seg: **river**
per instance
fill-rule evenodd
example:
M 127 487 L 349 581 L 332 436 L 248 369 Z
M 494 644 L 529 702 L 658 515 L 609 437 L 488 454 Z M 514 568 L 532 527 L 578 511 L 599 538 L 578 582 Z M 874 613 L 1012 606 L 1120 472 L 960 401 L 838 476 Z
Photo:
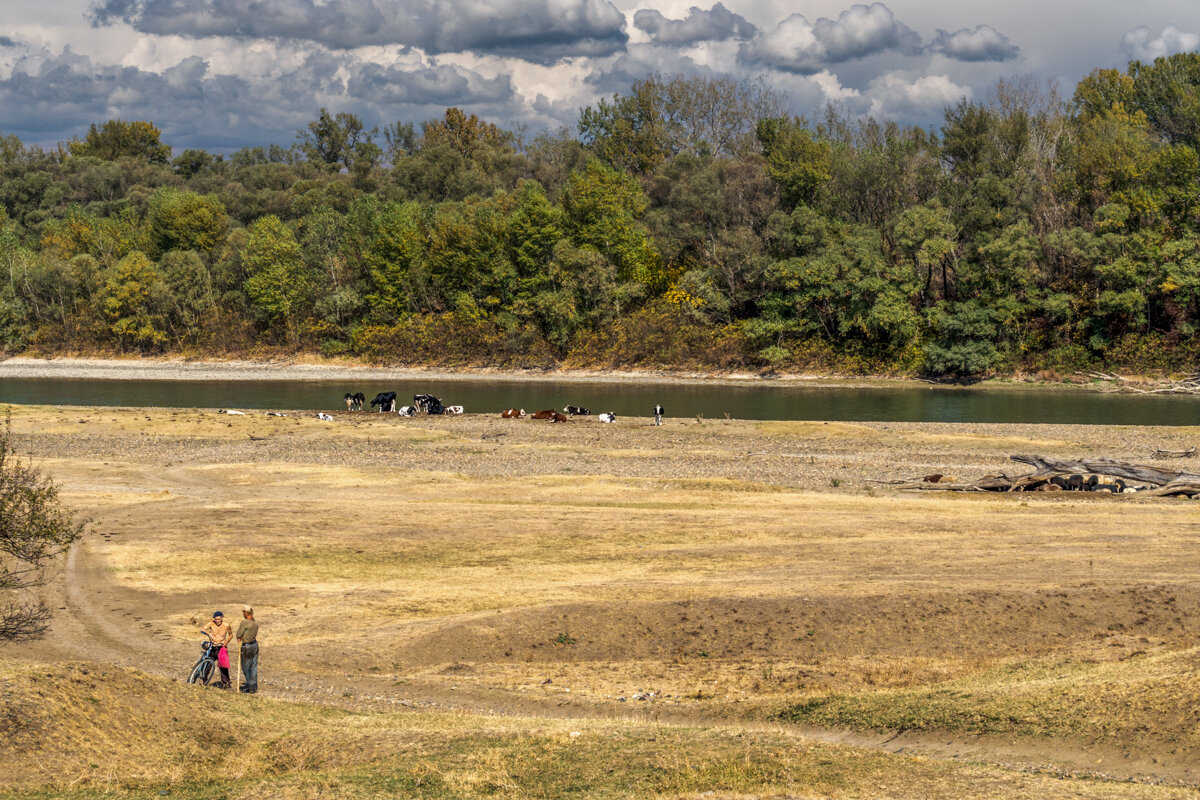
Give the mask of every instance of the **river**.
M 719 418 L 861 421 L 912 421 L 1004 423 L 1075 423 L 1121 425 L 1200 425 L 1200 398 L 1192 396 L 1154 396 L 1011 388 L 969 388 L 911 385 L 856 388 L 811 386 L 766 382 L 749 384 L 709 383 L 596 382 L 478 378 L 318 380 L 183 380 L 28 378 L 0 377 L 0 403 L 96 406 L 325 410 L 344 408 L 343 397 L 347 391 L 362 391 L 369 401 L 380 391 L 397 391 L 402 405 L 417 393 L 432 393 L 448 404 L 463 405 L 468 413 L 496 413 L 510 407 L 534 410 L 575 405 L 625 416 L 649 416 L 654 405 L 661 402 L 669 416 Z

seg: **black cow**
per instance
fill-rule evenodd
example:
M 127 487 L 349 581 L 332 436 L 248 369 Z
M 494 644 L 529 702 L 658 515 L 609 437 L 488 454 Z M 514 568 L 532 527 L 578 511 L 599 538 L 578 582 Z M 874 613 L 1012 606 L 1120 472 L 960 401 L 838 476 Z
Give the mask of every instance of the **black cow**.
M 366 399 L 364 394 L 360 392 L 356 393 L 346 393 L 344 398 L 346 403 L 347 409 L 351 411 L 362 411 Z
M 1103 483 L 1097 475 L 1091 475 L 1088 479 L 1085 485 L 1087 491 L 1094 492 L 1108 492 L 1114 494 L 1121 494 L 1127 486 L 1122 479 L 1117 479 L 1112 483 Z
M 419 394 L 413 396 L 413 404 L 418 411 L 432 415 L 439 415 L 443 413 L 444 407 L 440 399 L 430 394 Z
M 563 413 L 564 413 L 570 416 L 586 416 L 591 414 L 590 410 L 586 408 L 569 405 L 564 408 Z
M 1082 475 L 1076 474 L 1063 476 L 1055 476 L 1051 478 L 1049 482 L 1060 487 L 1064 491 L 1085 491 L 1085 480 Z
M 391 412 L 395 410 L 396 406 L 396 392 L 379 392 L 371 404 L 371 408 L 379 407 L 379 412 Z

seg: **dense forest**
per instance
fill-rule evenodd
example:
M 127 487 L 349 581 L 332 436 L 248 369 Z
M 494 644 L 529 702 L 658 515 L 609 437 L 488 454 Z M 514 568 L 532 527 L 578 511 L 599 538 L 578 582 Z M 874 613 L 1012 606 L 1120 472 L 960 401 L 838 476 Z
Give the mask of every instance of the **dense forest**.
M 764 84 L 725 77 L 653 77 L 579 112 L 577 129 L 542 133 L 502 129 L 456 107 L 423 124 L 369 129 L 353 114 L 321 112 L 291 142 L 218 155 L 196 149 L 175 153 L 152 122 L 108 120 L 50 151 L 0 134 L 0 349 L 7 353 L 115 352 L 256 355 L 311 351 L 389 364 L 835 371 L 960 376 L 1102 367 L 1154 372 L 1194 368 L 1200 351 L 1200 53 L 1092 72 L 1066 97 L 1027 80 L 1002 81 L 988 97 L 949 106 L 935 131 L 826 111 L 818 122 L 786 116 L 786 101 Z

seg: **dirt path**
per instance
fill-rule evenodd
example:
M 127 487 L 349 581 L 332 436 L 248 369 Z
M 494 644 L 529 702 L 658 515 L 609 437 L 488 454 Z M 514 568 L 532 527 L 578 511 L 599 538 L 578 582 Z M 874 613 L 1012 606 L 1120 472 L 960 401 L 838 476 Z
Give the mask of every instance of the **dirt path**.
M 45 591 L 45 599 L 56 611 L 48 637 L 4 655 L 32 661 L 78 660 L 137 668 L 153 675 L 182 680 L 197 652 L 139 616 L 139 605 L 147 598 L 108 579 L 106 564 L 94 553 L 95 534 L 74 547 Z M 592 704 L 585 700 L 516 695 L 507 691 L 443 686 L 408 682 L 399 690 L 391 680 L 363 675 L 313 677 L 276 671 L 268 656 L 261 676 L 263 696 L 359 711 L 452 710 L 483 714 L 560 719 L 624 719 L 710 728 L 753 730 L 779 730 L 782 724 L 718 719 L 691 709 L 645 702 L 617 708 Z M 1165 757 L 1134 757 L 1129 751 L 1113 747 L 1081 747 L 1073 743 L 1050 740 L 1014 740 L 980 736 L 963 738 L 907 732 L 877 733 L 785 727 L 819 741 L 948 760 L 986 763 L 1026 772 L 1200 788 L 1200 765 Z

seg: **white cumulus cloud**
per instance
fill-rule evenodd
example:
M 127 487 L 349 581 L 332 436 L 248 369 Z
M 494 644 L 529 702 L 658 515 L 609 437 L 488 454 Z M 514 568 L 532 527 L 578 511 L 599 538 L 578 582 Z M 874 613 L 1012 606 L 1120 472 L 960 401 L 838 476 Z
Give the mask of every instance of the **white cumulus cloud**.
M 865 94 L 870 100 L 869 114 L 880 117 L 905 120 L 922 119 L 938 116 L 945 107 L 956 103 L 964 97 L 969 98 L 973 96 L 971 87 L 958 85 L 947 75 L 928 75 L 913 79 L 899 72 L 890 72 L 872 81 Z
M 806 74 L 817 73 L 826 66 L 887 51 L 915 53 L 921 50 L 920 36 L 897 19 L 885 4 L 877 2 L 870 5 L 855 5 L 840 14 L 836 20 L 821 18 L 812 24 L 803 15 L 795 14 L 783 20 L 772 30 L 761 34 L 742 48 L 742 60 L 768 65 L 778 69 Z
M 1167 24 L 1157 36 L 1153 35 L 1150 29 L 1144 26 L 1136 28 L 1126 33 L 1122 38 L 1121 49 L 1132 59 L 1143 61 L 1152 61 L 1156 58 L 1200 49 L 1200 34 L 1182 31 L 1174 25 Z

